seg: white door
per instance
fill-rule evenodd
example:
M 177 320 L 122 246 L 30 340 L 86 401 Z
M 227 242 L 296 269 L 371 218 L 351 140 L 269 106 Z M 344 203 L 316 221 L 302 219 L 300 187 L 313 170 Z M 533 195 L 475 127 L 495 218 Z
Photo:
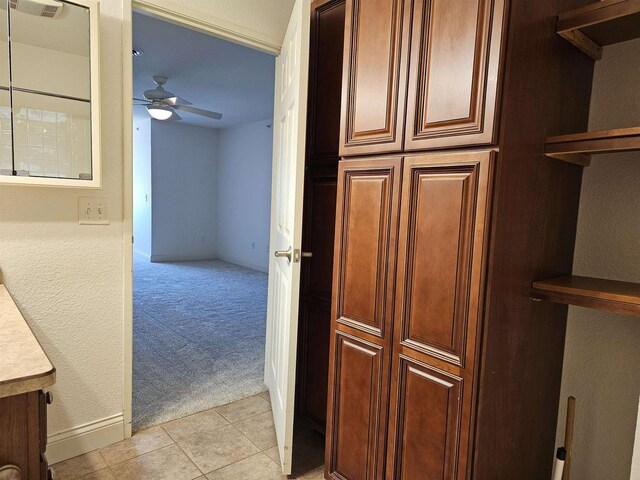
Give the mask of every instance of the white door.
M 276 61 L 274 116 L 274 136 L 271 219 L 270 256 L 266 347 L 265 354 L 265 382 L 269 389 L 283 474 L 290 474 L 292 454 L 298 312 L 300 281 L 300 252 L 302 231 L 303 191 L 309 46 L 310 0 L 296 0 L 281 51 Z

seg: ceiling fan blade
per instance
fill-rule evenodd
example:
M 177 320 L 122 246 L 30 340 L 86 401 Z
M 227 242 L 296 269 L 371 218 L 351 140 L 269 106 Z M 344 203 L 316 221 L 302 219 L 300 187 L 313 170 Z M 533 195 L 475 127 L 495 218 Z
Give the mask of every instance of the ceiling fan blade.
M 222 114 L 220 113 L 210 111 L 184 105 L 173 105 L 173 109 L 178 109 L 183 111 L 195 114 L 218 120 L 222 119 Z
M 174 95 L 174 96 L 163 99 L 163 101 L 173 106 L 178 105 L 192 105 L 192 103 L 185 99 L 181 97 L 177 96 Z
M 172 116 L 168 118 L 168 121 L 178 121 L 182 120 L 182 118 L 174 109 Z
M 151 103 L 151 102 L 145 99 L 144 99 L 133 97 L 134 102 L 135 101 L 138 101 L 147 103 Z

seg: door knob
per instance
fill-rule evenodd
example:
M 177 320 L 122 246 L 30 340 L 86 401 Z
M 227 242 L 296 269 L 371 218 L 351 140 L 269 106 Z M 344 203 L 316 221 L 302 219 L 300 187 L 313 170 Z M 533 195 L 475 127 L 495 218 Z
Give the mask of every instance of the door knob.
M 286 250 L 276 250 L 274 253 L 275 257 L 279 258 L 282 257 L 286 257 L 290 263 L 291 261 L 292 255 L 291 246 Z

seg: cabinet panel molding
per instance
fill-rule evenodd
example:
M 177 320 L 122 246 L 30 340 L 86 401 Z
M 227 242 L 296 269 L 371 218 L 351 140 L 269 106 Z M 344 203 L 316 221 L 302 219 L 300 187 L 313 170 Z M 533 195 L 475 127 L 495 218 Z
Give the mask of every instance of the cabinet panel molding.
M 475 342 L 478 322 L 486 243 L 485 234 L 488 210 L 492 152 L 465 152 L 450 154 L 438 154 L 407 158 L 404 165 L 398 258 L 398 296 L 396 296 L 398 344 L 425 355 L 437 358 L 463 368 L 474 359 L 467 356 L 469 342 Z
M 504 0 L 415 0 L 413 16 L 405 141 L 405 150 L 415 150 L 462 145 L 491 143 L 496 141 L 494 123 L 495 115 Z
M 382 338 L 386 336 L 388 320 L 391 314 L 390 301 L 393 295 L 395 250 L 399 185 L 399 159 L 357 161 L 340 164 L 338 198 L 339 205 L 337 247 L 336 318 L 338 322 Z
M 383 424 L 386 420 L 385 410 L 387 401 L 383 386 L 386 363 L 383 359 L 383 347 L 356 338 L 336 331 L 333 364 L 332 417 L 332 423 L 328 439 L 333 447 L 328 456 L 328 469 L 332 478 L 344 479 L 379 478 L 377 474 L 380 457 L 380 447 L 384 442 L 385 429 Z
M 408 33 L 410 14 L 410 0 L 347 0 L 345 42 L 341 132 L 340 155 L 345 156 L 357 154 L 393 152 L 402 150 L 405 105 L 408 46 Z
M 465 347 L 469 292 L 469 279 L 478 178 L 477 165 L 437 166 L 409 166 L 406 170 L 408 186 L 408 226 L 406 253 L 406 274 L 405 313 L 401 341 L 415 348 L 448 360 L 462 366 Z
M 395 440 L 392 478 L 400 480 L 416 480 L 428 478 L 449 479 L 457 479 L 458 461 L 458 453 L 460 445 L 461 415 L 463 391 L 463 379 L 401 356 L 399 366 L 399 377 L 396 390 L 397 398 Z

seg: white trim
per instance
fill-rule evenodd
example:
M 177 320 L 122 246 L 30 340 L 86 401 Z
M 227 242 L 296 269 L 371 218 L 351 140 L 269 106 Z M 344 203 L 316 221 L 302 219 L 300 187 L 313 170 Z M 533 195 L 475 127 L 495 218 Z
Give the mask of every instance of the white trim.
M 194 261 L 209 260 L 213 260 L 217 258 L 215 254 L 210 253 L 190 254 L 186 254 L 177 253 L 173 254 L 151 254 L 150 261 L 154 263 L 171 262 L 185 262 Z
M 211 35 L 262 51 L 276 55 L 280 54 L 281 44 L 275 39 L 246 28 L 215 17 L 161 0 L 133 0 L 133 7 L 137 10 L 150 15 L 187 28 Z
M 268 264 L 266 265 L 261 264 L 235 256 L 222 253 L 218 253 L 217 258 L 220 260 L 233 264 L 245 267 L 251 269 L 259 271 L 264 273 L 268 273 Z
M 122 414 L 116 414 L 116 415 L 75 427 L 53 435 L 49 436 L 46 454 L 48 462 L 52 464 L 95 450 L 120 441 L 124 439 L 124 418 Z
M 132 0 L 123 0 L 122 46 L 123 54 L 123 84 L 123 133 L 123 225 L 124 247 L 123 270 L 124 274 L 123 289 L 123 397 L 124 437 L 129 438 L 132 434 L 133 356 L 133 100 L 133 96 L 132 29 Z
M 123 21 L 122 34 L 123 64 L 123 186 L 124 193 L 123 216 L 124 260 L 123 303 L 123 337 L 124 341 L 123 364 L 123 399 L 124 433 L 125 438 L 131 437 L 132 429 L 133 335 L 133 273 L 132 269 L 133 249 L 132 239 L 133 229 L 133 111 L 132 97 L 133 93 L 132 40 L 132 12 L 133 8 L 175 24 L 229 40 L 242 45 L 276 55 L 280 53 L 281 45 L 252 30 L 172 4 L 168 4 L 163 0 L 123 0 Z

